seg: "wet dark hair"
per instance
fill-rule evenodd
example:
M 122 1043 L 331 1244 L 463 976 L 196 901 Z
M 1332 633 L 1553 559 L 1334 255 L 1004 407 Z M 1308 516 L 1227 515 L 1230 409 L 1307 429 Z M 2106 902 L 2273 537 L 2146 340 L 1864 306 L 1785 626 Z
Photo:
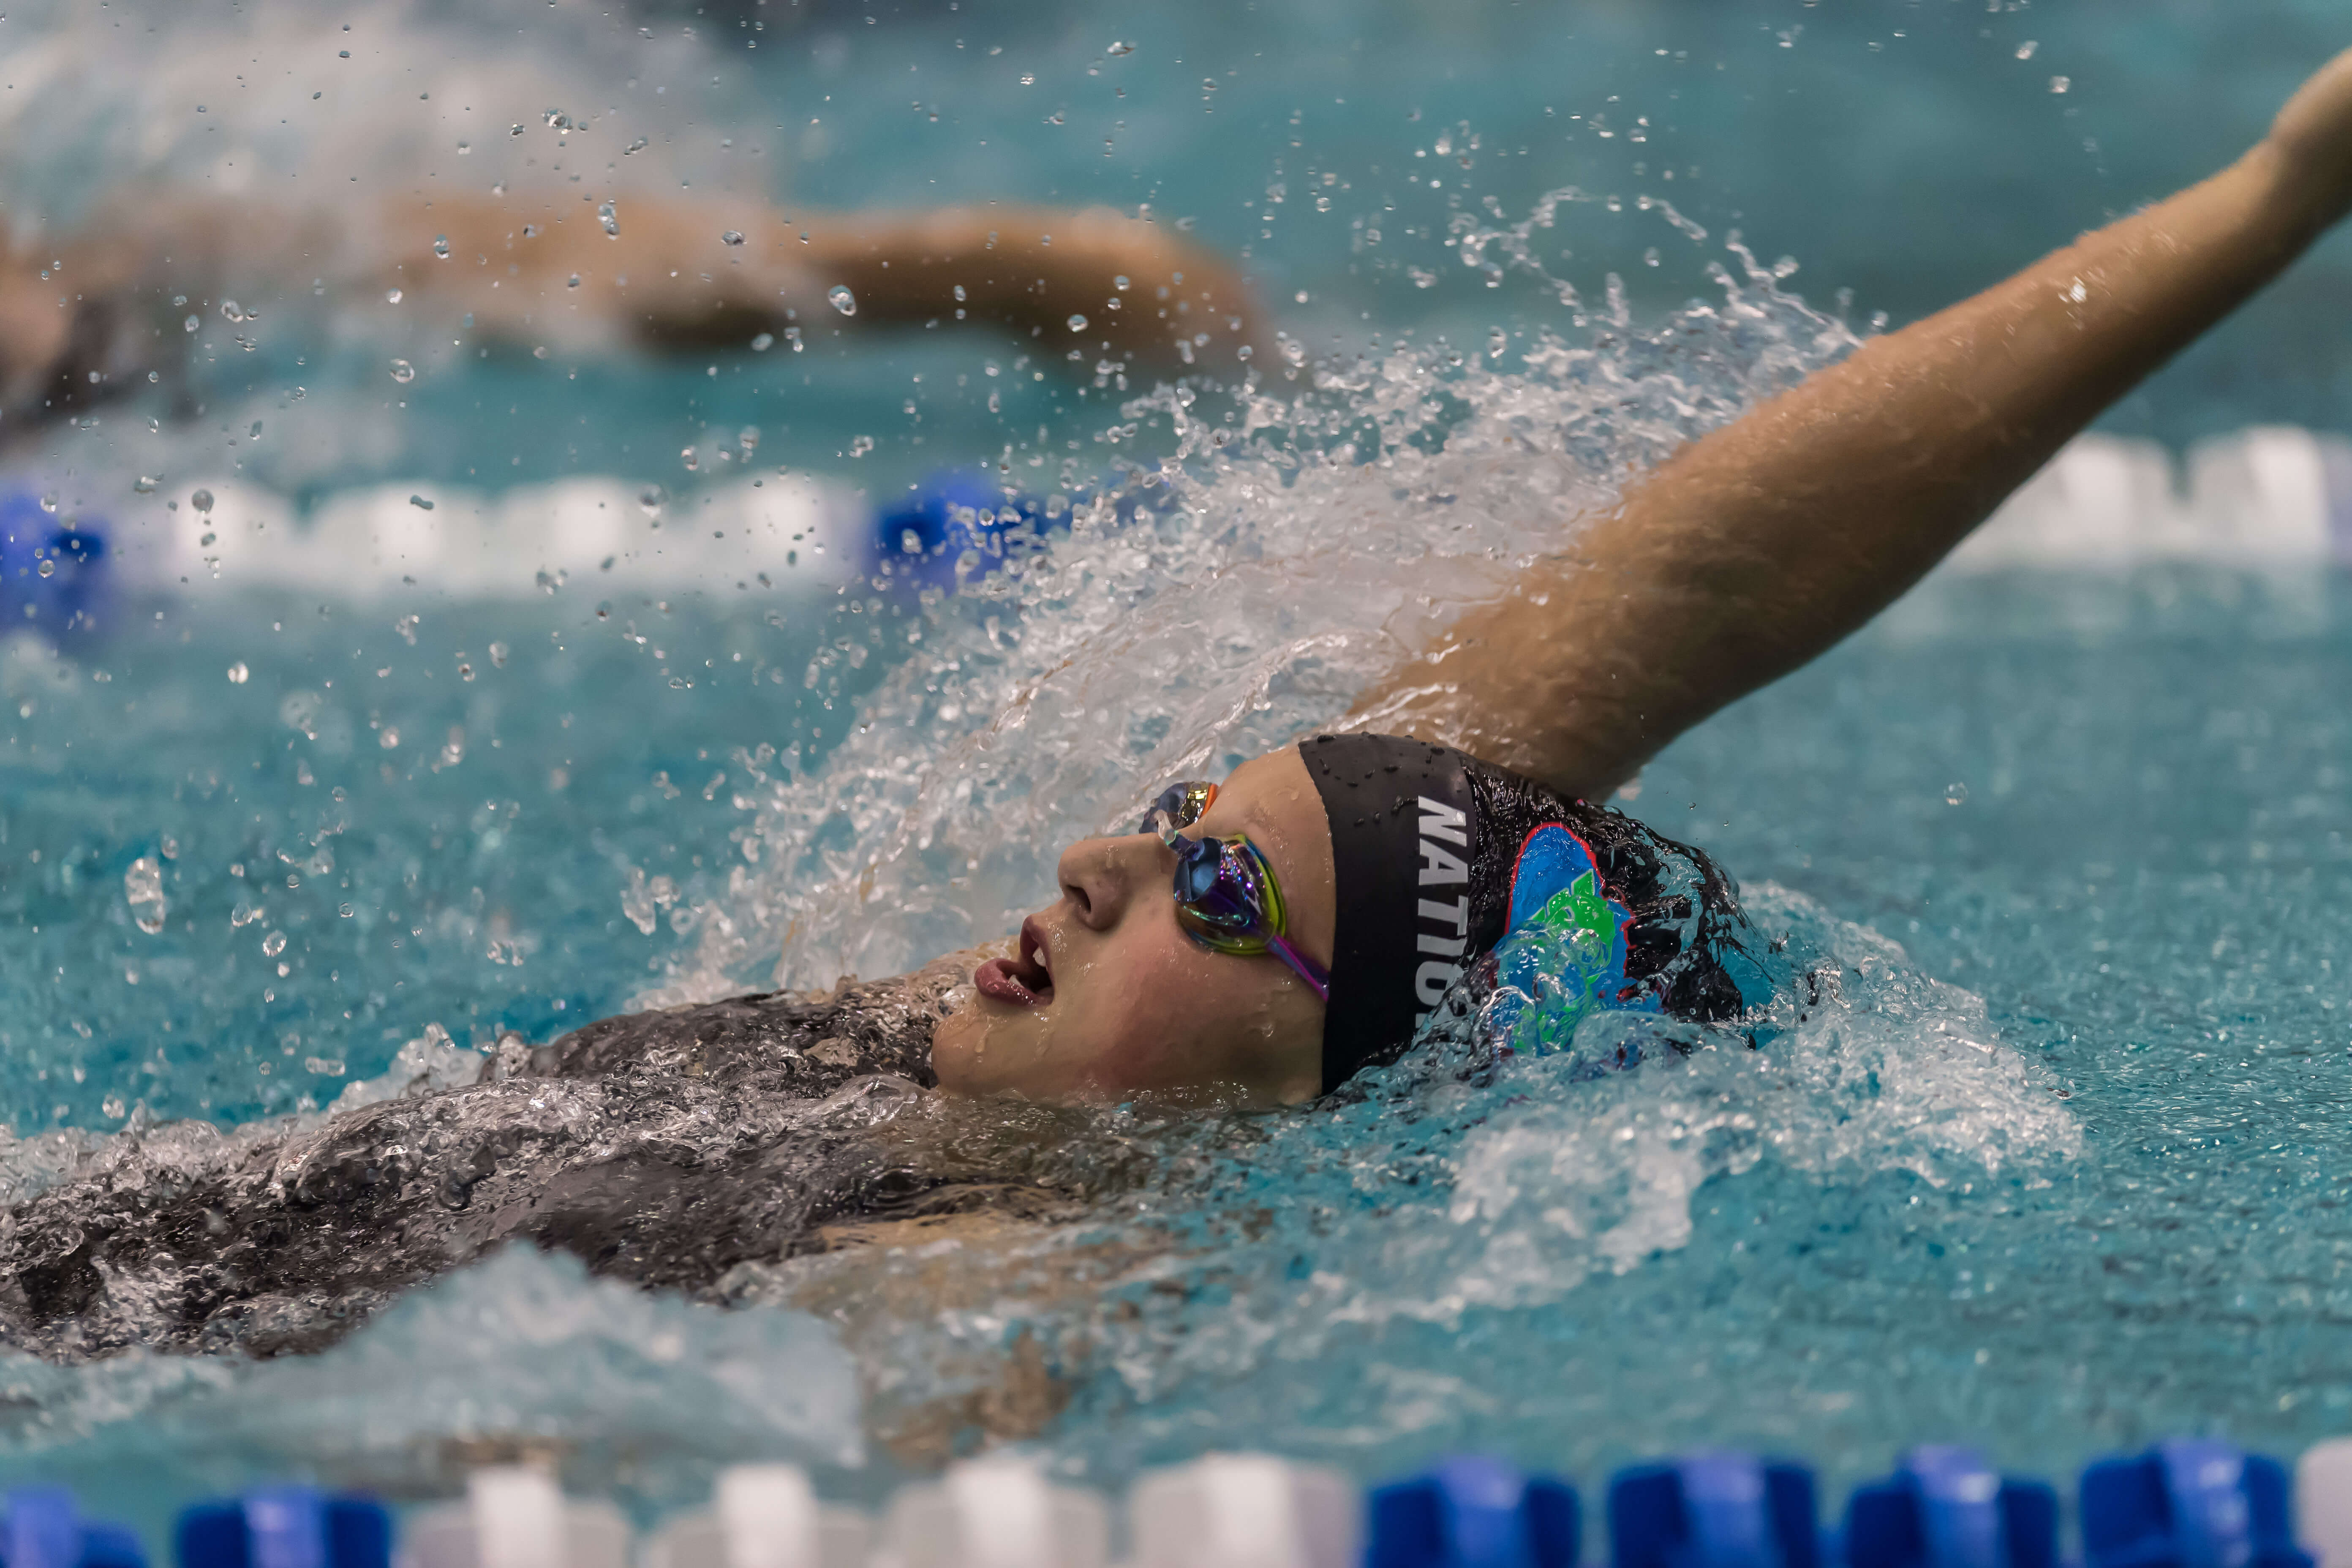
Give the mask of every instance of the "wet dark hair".
M 0 1340 L 55 1359 L 101 1355 L 133 1345 L 272 1354 L 329 1344 L 402 1290 L 511 1242 L 576 1253 L 597 1274 L 706 1293 L 735 1265 L 826 1248 L 828 1226 L 979 1208 L 1050 1213 L 1057 1197 L 1048 1187 L 949 1169 L 887 1132 L 892 1117 L 932 1084 L 929 1043 L 966 966 L 944 960 L 904 978 L 846 984 L 828 995 L 772 994 L 602 1020 L 535 1049 L 510 1037 L 485 1060 L 481 1082 L 373 1104 L 305 1123 L 219 1131 L 188 1122 L 121 1135 L 95 1147 L 68 1179 L 19 1204 L 0 1221 Z

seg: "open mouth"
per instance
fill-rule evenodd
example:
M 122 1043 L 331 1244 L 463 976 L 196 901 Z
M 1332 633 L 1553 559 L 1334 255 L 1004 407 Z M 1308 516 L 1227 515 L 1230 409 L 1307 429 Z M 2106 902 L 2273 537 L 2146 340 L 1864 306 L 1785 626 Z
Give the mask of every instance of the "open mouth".
M 1033 916 L 1023 924 L 1015 957 L 989 960 L 974 972 L 974 985 L 984 995 L 1018 1005 L 1034 1007 L 1051 1005 L 1054 988 L 1043 931 Z

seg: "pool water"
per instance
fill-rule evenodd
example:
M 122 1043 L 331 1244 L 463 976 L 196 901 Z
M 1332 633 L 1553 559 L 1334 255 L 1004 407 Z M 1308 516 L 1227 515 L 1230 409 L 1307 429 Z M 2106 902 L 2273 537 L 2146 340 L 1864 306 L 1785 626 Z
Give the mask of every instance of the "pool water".
M 462 6 L 310 13 L 18 12 L 30 145 L 16 195 L 62 215 L 136 177 L 226 178 L 226 137 L 274 179 L 494 178 L 539 143 L 541 101 L 601 102 L 660 175 L 839 205 L 977 193 L 1152 206 L 1250 260 L 1303 353 L 1242 390 L 1127 388 L 993 341 L 839 341 L 665 364 L 476 355 L 462 330 L 268 300 L 251 353 L 211 313 L 184 380 L 12 452 L 13 483 L 108 525 L 127 566 L 95 635 L 0 650 L 0 900 L 16 938 L 0 955 L 0 1181 L 16 1194 L 185 1130 L 320 1114 L 415 1041 L 540 1040 L 626 1006 L 888 972 L 1002 931 L 1048 890 L 1051 846 L 1128 816 L 1142 789 L 1307 731 L 1644 461 L 1850 347 L 1875 310 L 1911 317 L 2223 156 L 2334 42 L 2326 7 L 2279 5 L 2250 22 L 2092 5 L 1813 6 L 1728 7 L 1298 7 L 1041 11 L 1015 24 L 950 14 L 554 16 L 520 46 Z M 976 1148 L 1082 1195 L 1073 1218 L 942 1247 L 826 1254 L 739 1268 L 701 1301 L 592 1279 L 570 1258 L 509 1251 L 415 1293 L 315 1358 L 0 1359 L 0 1454 L 151 1525 L 193 1493 L 287 1469 L 421 1496 L 476 1458 L 536 1447 L 647 1510 L 701 1496 L 719 1462 L 787 1456 L 863 1497 L 997 1430 L 1099 1484 L 1213 1447 L 1268 1447 L 1370 1477 L 1464 1446 L 1578 1470 L 1703 1442 L 1800 1451 L 1850 1480 L 1924 1436 L 1982 1442 L 2011 1468 L 2069 1470 L 2091 1451 L 2193 1428 L 2289 1450 L 2352 1420 L 2341 1186 L 2352 1035 L 2343 1017 L 2352 582 L 2311 557 L 1939 575 L 1852 643 L 1677 742 L 1619 803 L 1731 870 L 1783 976 L 1766 1048 L 1600 1019 L 1559 1055 L 1500 1062 L 1436 1039 L 1337 1107 L 1251 1120 L 930 1107 L 905 1136 Z M 982 462 L 1024 492 L 1076 494 L 1075 524 L 1046 551 L 944 599 L 848 572 L 846 541 L 756 579 L 677 544 L 692 517 L 808 479 L 837 514 Z M 2309 317 L 2344 264 L 2339 242 L 2124 406 L 2110 427 L 2182 444 L 2259 420 L 2349 427 L 2336 342 Z M 614 567 L 557 572 L 544 552 L 592 503 L 518 544 L 517 502 L 575 478 L 608 486 L 631 531 Z M 490 564 L 436 579 L 328 526 L 342 500 L 377 492 Z M 181 549 L 197 514 L 253 531 L 216 580 Z M 309 110 L 313 75 L 344 97 L 315 136 L 272 128 Z M 2206 115 L 2168 112 L 2183 75 L 2227 83 Z M 477 67 L 522 50 L 529 70 L 495 100 Z M 84 134 L 129 96 L 138 135 Z

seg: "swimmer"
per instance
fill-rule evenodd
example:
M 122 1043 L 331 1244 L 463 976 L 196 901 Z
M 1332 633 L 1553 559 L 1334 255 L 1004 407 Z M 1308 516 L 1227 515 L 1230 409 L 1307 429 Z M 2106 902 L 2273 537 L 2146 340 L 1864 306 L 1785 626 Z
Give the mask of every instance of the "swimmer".
M 1050 346 L 1049 363 L 1077 347 L 1088 367 L 1106 356 L 1152 371 L 1228 370 L 1259 352 L 1260 317 L 1244 280 L 1223 258 L 1154 223 L 1103 208 L 1078 211 L 990 204 L 913 211 L 790 215 L 740 200 L 625 197 L 603 206 L 521 189 L 504 197 L 399 197 L 362 218 L 342 219 L 254 202 L 148 193 L 120 196 L 62 238 L 16 232 L 0 245 L 0 439 L 19 436 L 137 387 L 194 342 L 181 318 L 236 299 L 242 317 L 277 319 L 330 301 L 399 300 L 402 311 L 468 325 L 479 338 L 574 352 L 643 347 L 666 353 L 746 347 L 760 336 L 818 338 L 870 325 L 987 326 Z
M 1469 610 L 1429 650 L 1362 695 L 1341 729 L 1407 734 L 1463 748 L 1414 769 L 1411 752 L 1393 741 L 1312 742 L 1248 763 L 1211 796 L 1193 826 L 1083 842 L 1060 857 L 1061 899 L 1025 921 L 1014 955 L 981 967 L 972 1000 L 941 1025 L 932 1058 L 941 1086 L 952 1091 L 1106 1100 L 1216 1081 L 1259 1103 L 1306 1100 L 1403 1046 L 1442 976 L 1549 914 L 1590 868 L 1628 946 L 1602 974 L 1615 1002 L 1706 1018 L 1733 1005 L 1719 970 L 1725 928 L 1643 909 L 1647 878 L 1612 865 L 1601 826 L 1626 820 L 1594 807 L 1677 734 L 1831 647 L 1909 587 L 2101 411 L 2272 279 L 2352 207 L 2352 51 L 2297 91 L 2263 141 L 2212 178 L 2084 237 L 1975 297 L 1881 339 L 1689 446 L 1633 483 L 1614 510 L 1586 521 L 1499 602 Z M 1643 831 L 1633 866 L 1677 851 Z M 1572 842 L 1545 849 L 1553 824 Z
M 84 1356 L 132 1346 L 302 1350 L 330 1342 L 396 1291 L 513 1238 L 575 1251 L 599 1271 L 727 1300 L 734 1269 L 980 1209 L 1050 1220 L 1076 1197 L 1049 1162 L 1001 1170 L 951 1134 L 925 1145 L 919 1129 L 971 1097 L 994 1097 L 1042 1144 L 1055 1124 L 1045 1105 L 1164 1097 L 1271 1107 L 1340 1093 L 1428 1026 L 1532 988 L 1580 1009 L 1645 1010 L 1696 1026 L 1738 1026 L 1757 973 L 1730 883 L 1703 856 L 1597 805 L 1681 731 L 1832 646 L 1911 584 L 2103 408 L 2270 279 L 2352 206 L 2352 52 L 2298 91 L 2262 142 L 2213 178 L 2088 236 L 1968 301 L 1880 340 L 1677 453 L 1562 539 L 1561 552 L 1371 688 L 1337 727 L 1208 781 L 1180 781 L 1137 806 L 1136 831 L 1064 848 L 1057 897 L 996 952 L 950 955 L 912 974 L 816 995 L 753 996 L 596 1023 L 542 1047 L 503 1041 L 475 1082 L 390 1099 L 313 1124 L 216 1131 L 184 1124 L 109 1141 L 0 1223 L 0 1335 L 50 1356 Z

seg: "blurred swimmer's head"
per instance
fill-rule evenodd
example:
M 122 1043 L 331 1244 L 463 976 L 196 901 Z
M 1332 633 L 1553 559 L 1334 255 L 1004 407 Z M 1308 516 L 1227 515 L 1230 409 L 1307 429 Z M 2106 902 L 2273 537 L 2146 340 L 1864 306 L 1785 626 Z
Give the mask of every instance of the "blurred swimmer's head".
M 982 965 L 972 1000 L 938 1027 L 932 1062 L 942 1088 L 966 1094 L 1015 1093 L 1039 1100 L 1117 1100 L 1132 1096 L 1213 1091 L 1248 1104 L 1300 1103 L 1324 1089 L 1324 1001 L 1317 984 L 1330 966 L 1338 916 L 1333 850 L 1323 802 L 1300 752 L 1293 747 L 1245 763 L 1213 790 L 1193 792 L 1188 800 L 1137 803 L 1162 808 L 1151 829 L 1071 845 L 1058 861 L 1061 898 L 1024 921 L 1015 955 Z

